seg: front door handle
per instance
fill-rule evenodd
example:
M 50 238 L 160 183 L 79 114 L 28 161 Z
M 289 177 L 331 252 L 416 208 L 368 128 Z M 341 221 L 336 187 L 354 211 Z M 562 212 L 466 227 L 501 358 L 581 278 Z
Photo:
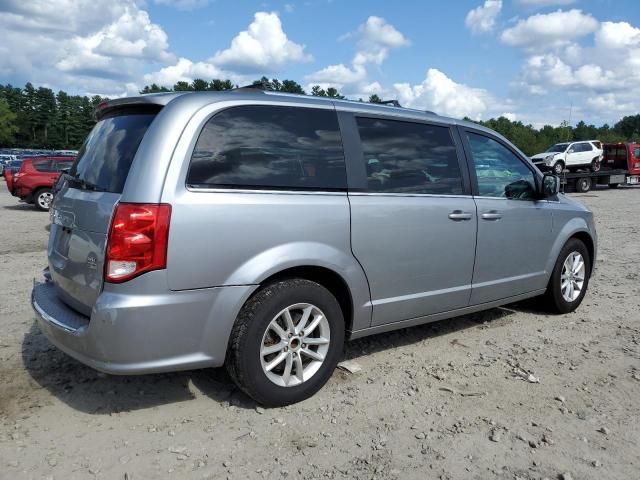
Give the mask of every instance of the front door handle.
M 484 213 L 481 214 L 481 218 L 485 220 L 498 220 L 502 218 L 502 214 L 495 210 L 491 210 L 491 211 Z
M 463 210 L 455 210 L 448 215 L 448 216 L 451 220 L 458 221 L 471 220 L 472 218 L 472 213 L 461 211 Z

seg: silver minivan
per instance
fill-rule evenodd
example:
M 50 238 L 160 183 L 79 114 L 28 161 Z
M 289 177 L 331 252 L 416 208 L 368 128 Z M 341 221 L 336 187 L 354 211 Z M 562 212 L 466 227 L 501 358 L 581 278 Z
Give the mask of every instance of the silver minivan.
M 109 101 L 97 107 L 97 122 L 54 196 L 45 280 L 34 285 L 32 301 L 41 329 L 55 346 L 87 365 L 112 374 L 131 374 L 226 366 L 237 385 L 258 402 L 270 406 L 294 403 L 312 395 L 327 382 L 342 354 L 345 340 L 448 318 L 538 296 L 550 308 L 562 314 L 576 309 L 585 295 L 596 256 L 596 234 L 591 211 L 559 192 L 559 178 L 539 172 L 522 153 L 501 135 L 477 125 L 411 109 L 245 89 L 224 92 L 157 94 Z

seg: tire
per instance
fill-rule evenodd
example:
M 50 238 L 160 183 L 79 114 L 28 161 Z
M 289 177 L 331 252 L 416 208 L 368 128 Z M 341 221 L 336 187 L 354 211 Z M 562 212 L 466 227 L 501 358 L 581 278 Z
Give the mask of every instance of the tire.
M 590 167 L 593 172 L 597 172 L 600 171 L 601 167 L 600 159 L 596 158 L 592 160 Z
M 561 175 L 564 170 L 565 164 L 564 166 L 564 162 L 560 161 L 558 161 L 553 165 L 552 170 L 555 175 Z
M 591 271 L 591 260 L 588 250 L 583 242 L 576 238 L 571 238 L 562 249 L 558 257 L 550 278 L 545 295 L 546 304 L 552 312 L 563 314 L 573 312 L 579 306 L 583 299 L 588 287 Z M 567 289 L 563 290 L 563 278 L 565 278 L 566 267 L 565 262 L 570 262 L 569 257 L 576 254 L 581 256 L 583 261 L 582 278 L 582 284 L 580 285 L 579 281 L 573 282 L 574 286 L 574 293 L 570 296 Z M 578 279 L 580 277 L 579 272 L 568 278 Z M 575 288 L 578 284 L 580 289 L 577 295 L 575 295 Z
M 616 189 L 621 185 L 618 183 L 611 183 L 610 185 L 609 183 L 609 188 Z
M 50 207 L 53 197 L 52 190 L 48 188 L 41 188 L 35 192 L 33 197 L 36 208 L 42 211 L 48 211 Z
M 283 406 L 307 399 L 321 389 L 331 376 L 343 352 L 345 332 L 345 325 L 342 310 L 336 298 L 325 288 L 317 283 L 303 279 L 292 279 L 277 282 L 266 286 L 253 295 L 242 308 L 232 330 L 226 361 L 227 370 L 238 387 L 257 402 L 268 407 Z M 289 311 L 293 322 L 295 335 L 291 336 L 291 328 L 287 329 L 285 311 Z M 301 327 L 303 311 L 309 309 L 309 314 L 305 327 Z M 312 330 L 300 335 L 298 330 L 311 327 L 317 321 Z M 278 335 L 272 326 L 275 321 L 283 336 Z M 263 349 L 275 348 L 271 353 L 264 353 Z M 321 363 L 313 358 L 323 356 Z M 329 342 L 321 344 L 321 340 L 329 338 Z M 286 379 L 287 367 L 291 376 Z M 305 340 L 312 343 L 305 346 Z M 315 353 L 315 357 L 311 356 L 308 352 Z M 300 363 L 304 367 L 299 370 Z
M 575 184 L 576 186 L 576 191 L 581 193 L 585 193 L 589 191 L 591 188 L 592 183 L 590 178 L 588 177 L 584 177 L 577 179 Z

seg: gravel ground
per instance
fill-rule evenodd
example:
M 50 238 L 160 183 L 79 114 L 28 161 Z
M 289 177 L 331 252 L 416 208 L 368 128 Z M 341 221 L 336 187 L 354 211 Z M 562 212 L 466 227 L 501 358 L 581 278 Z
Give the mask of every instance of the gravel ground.
M 16 202 L 0 179 L 0 478 L 79 478 L 132 479 L 170 477 L 179 478 L 229 478 L 484 479 L 635 479 L 640 477 L 640 270 L 640 189 L 600 190 L 577 196 L 594 210 L 601 240 L 596 272 L 582 306 L 573 314 L 552 317 L 537 310 L 535 301 L 359 340 L 348 345 L 345 357 L 359 363 L 363 371 L 353 374 L 337 370 L 326 387 L 306 402 L 280 409 L 262 409 L 236 389 L 222 369 L 136 377 L 107 376 L 87 368 L 51 346 L 35 325 L 29 302 L 30 285 L 45 263 L 48 215 Z

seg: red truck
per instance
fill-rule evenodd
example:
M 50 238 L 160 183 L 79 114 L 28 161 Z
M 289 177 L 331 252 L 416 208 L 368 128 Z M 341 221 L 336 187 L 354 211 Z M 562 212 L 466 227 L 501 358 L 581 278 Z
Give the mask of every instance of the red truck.
M 601 162 L 601 168 L 598 172 L 586 171 L 578 171 L 574 173 L 568 173 L 561 175 L 561 181 L 570 188 L 580 192 L 586 192 L 596 185 L 607 185 L 611 188 L 617 188 L 620 184 L 635 185 L 640 184 L 640 143 L 635 142 L 631 143 L 620 143 L 615 143 L 603 144 L 603 159 Z
M 14 174 L 11 180 L 7 179 L 7 185 L 11 194 L 28 203 L 33 203 L 38 209 L 47 211 L 53 198 L 52 188 L 63 170 L 70 168 L 76 157 L 43 157 L 27 158 L 23 161 L 19 171 Z

